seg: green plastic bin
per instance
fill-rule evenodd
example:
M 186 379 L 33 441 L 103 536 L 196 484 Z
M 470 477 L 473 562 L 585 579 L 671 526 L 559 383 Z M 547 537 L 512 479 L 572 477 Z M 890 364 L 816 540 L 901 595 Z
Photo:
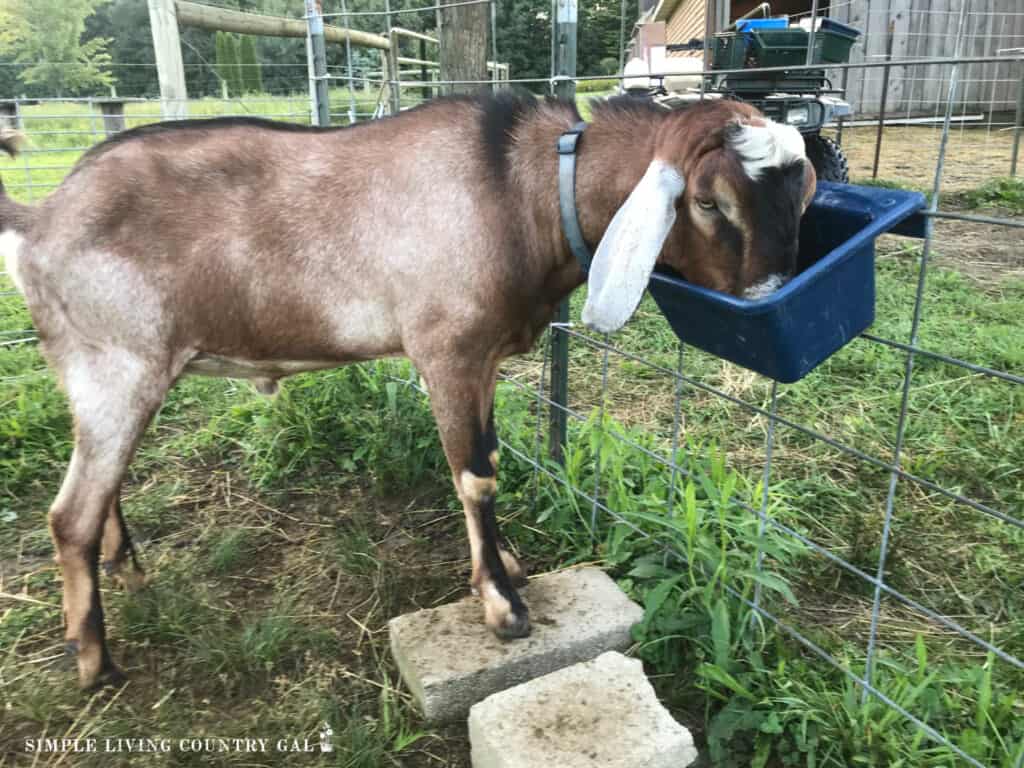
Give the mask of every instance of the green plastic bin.
M 744 34 L 730 33 L 720 33 L 715 35 L 715 45 L 712 64 L 712 69 L 740 69 L 745 67 L 748 47 L 748 39 Z
M 814 46 L 813 63 L 835 63 L 840 64 L 849 62 L 851 49 L 859 36 L 845 34 L 841 32 L 826 28 L 822 28 L 816 32 Z
M 809 39 L 808 33 L 800 28 L 788 28 L 780 30 L 753 30 L 750 34 L 752 38 L 750 48 L 756 67 L 776 67 L 797 66 L 805 64 Z

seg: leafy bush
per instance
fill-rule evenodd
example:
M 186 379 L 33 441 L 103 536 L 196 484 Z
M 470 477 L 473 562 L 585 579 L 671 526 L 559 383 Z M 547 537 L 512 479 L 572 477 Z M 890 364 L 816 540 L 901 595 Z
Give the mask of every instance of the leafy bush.
M 601 93 L 609 91 L 617 90 L 619 83 L 618 79 L 613 78 L 609 79 L 584 80 L 577 82 L 576 87 L 577 93 Z
M 224 459 L 238 461 L 252 481 L 262 488 L 278 487 L 306 477 L 322 480 L 322 472 L 355 473 L 394 488 L 409 487 L 430 472 L 447 477 L 444 457 L 425 397 L 407 382 L 411 368 L 405 364 L 384 362 L 295 377 L 284 383 L 274 399 L 252 396 L 214 417 L 210 428 L 204 432 L 211 450 L 225 450 L 224 437 L 230 438 Z
M 755 604 L 777 617 L 799 608 L 785 573 L 796 573 L 810 552 L 769 525 L 759 534 L 759 518 L 736 503 L 736 498 L 760 498 L 761 488 L 726 468 L 723 454 L 713 445 L 689 444 L 678 452 L 674 492 L 671 470 L 628 442 L 650 451 L 663 450 L 649 434 L 593 415 L 586 423 L 571 425 L 564 467 L 549 462 L 537 478 L 537 525 L 506 527 L 519 543 L 538 526 L 551 533 L 562 561 L 593 560 L 594 550 L 619 574 L 619 583 L 644 606 L 643 620 L 633 629 L 639 655 L 652 670 L 661 696 L 672 706 L 685 710 L 691 723 L 702 715 L 709 764 L 717 768 L 783 766 L 949 766 L 960 763 L 957 754 L 927 738 L 915 725 L 873 694 L 862 699 L 862 687 L 852 679 L 863 676 L 863 649 L 854 643 L 828 647 L 842 670 L 818 658 L 753 608 Z M 996 675 L 992 656 L 982 665 L 968 665 L 956 659 L 931 659 L 923 637 L 918 636 L 911 662 L 892 650 L 878 650 L 873 681 L 879 690 L 984 764 L 1009 768 L 1024 756 L 1024 724 L 1015 693 L 1024 681 L 1018 673 Z M 506 393 L 499 401 L 516 450 L 531 457 L 534 416 L 527 398 Z M 502 462 L 503 501 L 511 507 L 531 493 L 532 469 L 523 462 Z M 600 501 L 616 514 L 601 511 L 592 518 L 592 500 L 567 490 L 567 483 L 578 489 L 600 488 Z M 786 495 L 776 488 L 765 514 L 771 519 L 785 515 Z M 600 451 L 601 478 L 593 473 Z

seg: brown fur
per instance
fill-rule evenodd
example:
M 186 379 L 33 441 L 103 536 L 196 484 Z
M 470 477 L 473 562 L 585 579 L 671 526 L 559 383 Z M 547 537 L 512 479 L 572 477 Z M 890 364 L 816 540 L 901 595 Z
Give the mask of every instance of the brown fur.
M 473 583 L 484 600 L 487 623 L 501 636 L 518 636 L 530 631 L 527 616 L 509 580 L 522 571 L 495 539 L 492 407 L 497 367 L 503 357 L 530 349 L 560 300 L 585 279 L 567 247 L 558 213 L 556 137 L 579 118 L 569 104 L 548 103 L 526 111 L 509 132 L 507 176 L 496 179 L 480 129 L 484 108 L 479 101 L 460 99 L 435 102 L 393 118 L 338 131 L 283 131 L 245 124 L 129 133 L 88 153 L 53 195 L 32 210 L 0 196 L 0 232 L 13 229 L 24 237 L 17 270 L 46 355 L 68 391 L 76 426 L 74 458 L 50 518 L 64 576 L 67 641 L 78 649 L 80 682 L 87 687 L 116 672 L 106 649 L 96 576 L 101 537 L 107 560 L 121 566 L 131 552 L 117 502 L 118 487 L 138 440 L 171 385 L 184 372 L 253 377 L 263 386 L 291 373 L 391 355 L 409 356 L 424 376 L 455 485 L 464 504 L 473 557 Z M 765 270 L 746 255 L 728 253 L 694 222 L 694 196 L 722 183 L 743 206 L 746 184 L 738 164 L 722 151 L 722 129 L 732 120 L 758 118 L 752 107 L 723 102 L 663 116 L 642 108 L 599 108 L 578 152 L 577 206 L 584 235 L 593 246 L 654 157 L 675 165 L 689 181 L 663 259 L 694 281 L 725 290 L 740 290 Z

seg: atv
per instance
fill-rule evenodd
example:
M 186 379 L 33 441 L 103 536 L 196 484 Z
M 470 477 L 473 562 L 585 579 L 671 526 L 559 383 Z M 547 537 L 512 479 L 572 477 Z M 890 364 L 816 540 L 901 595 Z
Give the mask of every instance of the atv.
M 736 99 L 752 104 L 773 120 L 793 125 L 804 137 L 808 157 L 820 180 L 849 183 L 848 164 L 839 144 L 820 132 L 825 125 L 851 116 L 853 112 L 842 91 L 832 87 L 823 69 L 778 70 L 764 73 L 760 68 L 805 65 L 811 35 L 804 26 L 789 26 L 788 19 L 741 19 L 734 23 L 735 30 L 715 34 L 712 50 L 712 72 L 704 78 L 703 87 L 685 87 L 686 79 L 667 77 L 646 93 L 666 109 L 683 109 L 703 99 Z M 818 20 L 811 63 L 824 65 L 846 63 L 852 46 L 860 33 L 854 28 L 824 18 Z M 703 42 L 696 40 L 684 45 L 667 45 L 667 51 L 692 50 Z M 733 70 L 717 75 L 714 70 Z M 627 80 L 626 88 L 635 93 Z

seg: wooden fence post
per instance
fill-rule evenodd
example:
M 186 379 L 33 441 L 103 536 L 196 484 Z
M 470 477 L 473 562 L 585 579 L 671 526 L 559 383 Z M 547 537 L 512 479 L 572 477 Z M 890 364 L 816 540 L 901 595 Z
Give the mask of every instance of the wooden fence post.
M 21 130 L 22 124 L 18 101 L 15 100 L 0 101 L 0 126 L 5 126 L 17 130 Z
M 162 103 L 162 114 L 165 119 L 183 119 L 187 117 L 187 94 L 176 10 L 174 0 L 147 0 Z
M 95 101 L 99 106 L 101 111 L 105 136 L 108 138 L 126 129 L 125 108 L 125 104 L 123 100 L 108 99 Z

